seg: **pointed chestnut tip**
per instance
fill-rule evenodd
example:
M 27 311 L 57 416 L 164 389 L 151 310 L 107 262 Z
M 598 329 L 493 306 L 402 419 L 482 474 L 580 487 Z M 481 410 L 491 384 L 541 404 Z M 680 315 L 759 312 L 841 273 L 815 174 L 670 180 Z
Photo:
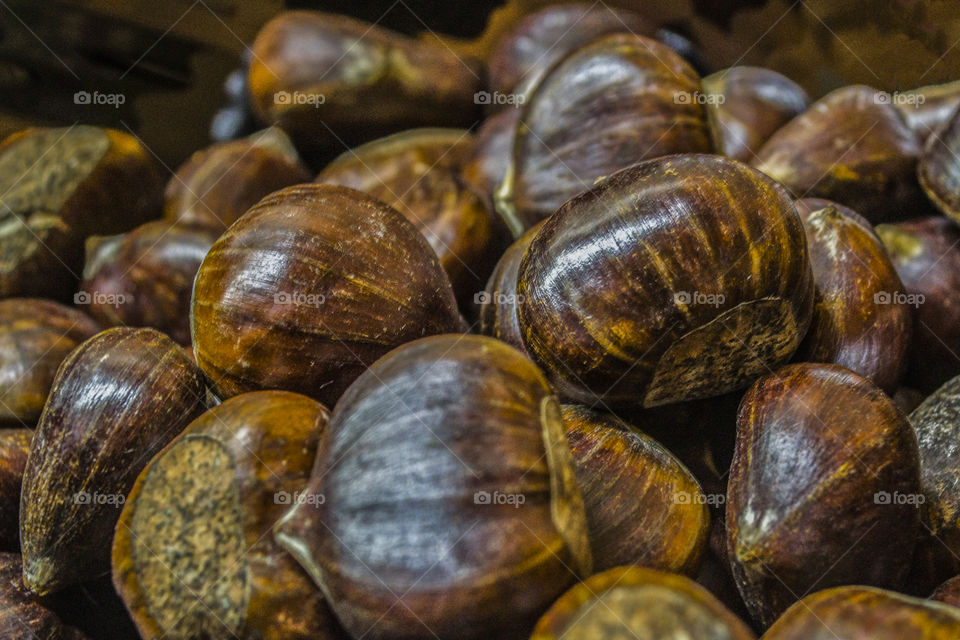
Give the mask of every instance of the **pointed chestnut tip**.
M 23 571 L 23 579 L 24 585 L 34 593 L 40 596 L 48 595 L 54 592 L 57 587 L 56 583 L 57 579 L 55 563 L 52 559 L 44 557 L 29 561 L 24 558 Z

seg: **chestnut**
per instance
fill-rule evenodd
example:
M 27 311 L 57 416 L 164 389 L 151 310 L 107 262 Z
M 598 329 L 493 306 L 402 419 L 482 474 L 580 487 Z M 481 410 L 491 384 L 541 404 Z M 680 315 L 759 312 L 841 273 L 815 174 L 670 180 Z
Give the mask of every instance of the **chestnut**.
M 960 608 L 960 576 L 954 576 L 938 586 L 930 596 L 931 600 Z
M 865 86 L 856 85 L 837 89 L 813 104 L 808 109 L 775 132 L 760 149 L 751 165 L 788 187 L 796 197 L 816 196 L 836 201 L 854 209 L 873 223 L 916 215 L 916 203 L 920 193 L 916 177 L 916 168 L 921 149 L 920 141 L 891 102 L 890 95 Z
M 805 229 L 815 287 L 814 313 L 809 330 L 794 357 L 795 361 L 834 363 L 848 368 L 870 380 L 889 394 L 893 394 L 905 369 L 912 335 L 911 307 L 905 302 L 905 289 L 881 241 L 867 222 L 844 212 L 842 207 L 814 200 L 799 200 L 796 205 Z
M 158 219 L 123 235 L 88 239 L 87 261 L 80 293 L 91 315 L 105 326 L 128 326 L 151 327 L 166 333 L 179 344 L 190 344 L 189 314 L 192 286 L 197 271 L 208 250 L 218 236 L 217 232 L 205 227 L 190 227 Z
M 2 219 L 5 228 L 0 243 L 0 297 L 35 296 L 66 301 L 75 289 L 82 266 L 84 242 L 89 235 L 123 232 L 159 215 L 161 202 L 161 176 L 149 153 L 134 136 L 114 130 L 81 125 L 67 128 L 46 128 L 28 129 L 7 137 L 0 145 L 0 192 L 3 196 Z
M 0 553 L 0 635 L 6 640 L 87 640 L 86 636 L 77 629 L 65 625 L 51 609 L 49 602 L 33 593 L 23 585 L 20 555 L 13 553 Z
M 900 92 L 901 99 L 894 103 L 910 128 L 915 131 L 919 140 L 926 142 L 939 133 L 943 128 L 953 117 L 960 105 L 960 80 L 943 84 L 926 86 L 907 91 Z
M 311 497 L 302 493 L 309 476 L 318 443 L 327 428 L 329 413 L 324 406 L 302 395 L 281 391 L 263 391 L 239 395 L 200 416 L 148 463 L 136 480 L 117 523 L 112 562 L 114 583 L 143 637 L 209 638 L 264 640 L 322 640 L 343 638 L 318 588 L 291 557 L 271 538 L 271 528 L 291 503 Z
M 591 639 L 628 640 L 652 640 L 690 638 L 737 640 L 752 640 L 756 637 L 750 629 L 707 591 L 686 577 L 638 567 L 617 567 L 592 576 L 564 593 L 539 620 L 530 640 Z
M 901 640 L 911 638 L 930 640 L 950 640 L 960 637 L 960 612 L 952 607 L 927 600 L 910 597 L 891 591 L 863 586 L 843 586 L 821 591 L 807 596 L 789 608 L 763 636 L 764 640 Z
M 960 223 L 960 159 L 956 158 L 960 151 L 960 109 L 936 134 L 931 135 L 925 148 L 918 167 L 918 177 L 921 185 L 929 198 L 940 211 L 955 223 Z
M 481 192 L 492 208 L 494 193 L 507 174 L 511 156 L 513 137 L 520 115 L 518 107 L 500 110 L 487 118 L 479 128 L 475 136 L 470 155 L 462 167 L 461 176 Z
M 19 551 L 19 531 L 18 527 L 20 498 L 23 476 L 33 436 L 32 429 L 0 429 L 0 551 Z
M 701 82 L 706 100 L 706 110 L 715 152 L 748 163 L 770 136 L 782 126 L 805 110 L 809 105 L 809 97 L 801 87 L 785 76 L 770 69 L 747 66 L 735 66 L 704 77 Z
M 710 520 L 706 500 L 698 483 L 682 463 L 656 441 L 616 417 L 578 405 L 563 405 L 562 410 L 565 431 L 573 457 L 577 480 L 584 500 L 591 551 L 596 572 L 622 565 L 633 565 L 694 575 L 706 548 Z
M 202 263 L 194 283 L 191 322 L 195 358 L 218 396 L 225 398 L 247 391 L 275 388 L 299 392 L 332 406 L 343 391 L 370 363 L 394 347 L 426 335 L 457 332 L 460 322 L 454 292 L 438 258 L 421 233 L 397 211 L 366 194 L 344 187 L 310 184 L 285 188 L 263 199 L 215 242 Z
M 523 106 L 515 132 L 510 168 L 496 195 L 497 210 L 507 222 L 515 236 L 551 214 L 572 197 L 589 189 L 596 180 L 637 162 L 670 154 L 712 151 L 706 113 L 698 98 L 701 89 L 699 75 L 679 56 L 660 42 L 629 34 L 615 34 L 601 38 L 575 51 L 551 68 Z
M 339 620 L 353 637 L 387 639 L 434 637 L 466 639 L 526 637 L 535 619 L 576 575 L 590 575 L 592 565 L 584 510 L 558 404 L 541 372 L 519 352 L 500 341 L 484 336 L 445 335 L 425 338 L 399 347 L 376 362 L 350 386 L 334 410 L 327 437 L 321 443 L 307 495 L 323 496 L 312 504 L 296 503 L 275 529 L 276 540 L 295 556 L 322 589 Z
M 33 427 L 39 417 L 58 368 L 63 360 L 75 347 L 101 330 L 97 322 L 82 312 L 49 300 L 26 298 L 0 299 L 0 422 L 6 424 Z
M 166 186 L 164 204 L 164 218 L 189 225 L 208 227 L 219 234 L 265 196 L 284 187 L 311 181 L 310 173 L 301 164 L 295 149 L 287 136 L 278 128 L 271 127 L 240 140 L 215 144 L 194 153 L 177 171 Z
M 75 349 L 59 369 L 33 439 L 24 474 L 20 508 L 20 533 L 26 586 L 41 596 L 102 574 L 110 565 L 109 545 L 120 509 L 139 472 L 154 454 L 175 437 L 203 408 L 204 387 L 201 373 L 170 338 L 152 329 L 112 328 L 98 334 Z
M 567 203 L 544 223 L 521 260 L 517 284 L 519 326 L 526 348 L 562 394 L 588 406 L 599 400 L 613 407 L 648 407 L 719 395 L 741 388 L 794 353 L 811 320 L 813 281 L 801 220 L 784 188 L 742 163 L 718 156 L 687 154 L 647 161 L 619 171 Z
M 952 222 L 940 217 L 930 217 L 894 224 L 877 226 L 876 231 L 883 242 L 905 288 L 904 300 L 913 308 L 913 333 L 906 377 L 912 387 L 930 393 L 951 378 L 960 374 L 960 325 L 956 320 L 960 315 L 960 232 Z
M 787 366 L 756 381 L 743 397 L 739 411 L 736 449 L 730 472 L 726 506 L 727 547 L 734 578 L 750 612 L 761 627 L 767 627 L 796 600 L 813 588 L 855 583 L 895 589 L 903 584 L 919 529 L 920 478 L 917 440 L 905 415 L 870 381 L 839 365 L 806 363 Z

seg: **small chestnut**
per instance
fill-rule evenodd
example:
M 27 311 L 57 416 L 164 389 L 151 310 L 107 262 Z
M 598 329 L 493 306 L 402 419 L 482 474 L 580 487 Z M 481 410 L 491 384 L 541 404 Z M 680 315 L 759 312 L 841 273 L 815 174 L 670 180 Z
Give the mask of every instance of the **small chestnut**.
M 36 595 L 23 585 L 21 559 L 19 555 L 14 553 L 0 553 L 0 636 L 7 640 L 87 640 L 87 636 L 78 630 L 64 624 L 55 612 L 51 611 L 51 602 Z

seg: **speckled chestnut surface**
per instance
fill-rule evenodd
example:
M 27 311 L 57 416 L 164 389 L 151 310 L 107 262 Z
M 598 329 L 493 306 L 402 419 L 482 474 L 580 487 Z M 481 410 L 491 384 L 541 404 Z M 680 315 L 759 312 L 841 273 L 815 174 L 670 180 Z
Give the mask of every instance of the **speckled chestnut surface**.
M 434 251 L 414 226 L 395 210 L 365 194 L 348 188 L 313 184 L 290 187 L 265 198 L 217 240 L 202 263 L 194 285 L 191 319 L 193 344 L 198 364 L 222 399 L 251 390 L 278 388 L 303 393 L 332 406 L 347 386 L 376 359 L 394 347 L 426 335 L 459 331 L 459 317 L 452 287 Z
M 200 371 L 170 338 L 152 329 L 113 328 L 98 334 L 75 349 L 60 367 L 33 439 L 23 480 L 20 510 L 20 536 L 23 554 L 25 585 L 35 592 L 43 595 L 103 574 L 110 565 L 110 542 L 120 509 L 139 472 L 155 454 L 203 411 L 204 387 Z
M 841 366 L 825 364 L 798 364 L 784 367 L 756 382 L 743 397 L 739 413 L 736 450 L 730 472 L 726 509 L 727 546 L 734 577 L 750 613 L 762 628 L 768 626 L 801 595 L 813 589 L 854 583 L 899 589 L 908 569 L 919 528 L 920 467 L 916 437 L 905 415 L 873 383 Z
M 308 492 L 324 499 L 295 505 L 276 528 L 275 535 L 323 589 L 339 620 L 352 636 L 379 639 L 420 638 L 429 634 L 442 638 L 525 638 L 538 616 L 577 575 L 590 575 L 592 565 L 585 515 L 559 408 L 542 373 L 523 354 L 488 336 L 432 336 L 398 348 L 377 361 L 349 389 L 334 410 L 327 439 L 321 444 Z M 403 607 L 396 606 L 397 594 L 403 594 Z
M 618 567 L 595 575 L 573 587 L 557 600 L 538 623 L 530 640 L 584 640 L 602 638 L 609 640 L 655 640 L 689 638 L 717 640 L 751 640 L 756 637 L 747 626 L 704 589 L 686 577 L 637 567 Z
M 793 354 L 809 324 L 813 299 L 813 282 L 802 224 L 788 195 L 779 185 L 741 163 L 717 156 L 679 155 L 641 163 L 616 173 L 565 205 L 537 232 L 519 266 L 519 326 L 527 349 L 561 393 L 588 405 L 599 399 L 614 406 L 647 407 L 718 395 L 743 387 Z
M 19 551 L 19 512 L 22 481 L 33 436 L 32 429 L 12 429 L 0 428 L 0 551 Z

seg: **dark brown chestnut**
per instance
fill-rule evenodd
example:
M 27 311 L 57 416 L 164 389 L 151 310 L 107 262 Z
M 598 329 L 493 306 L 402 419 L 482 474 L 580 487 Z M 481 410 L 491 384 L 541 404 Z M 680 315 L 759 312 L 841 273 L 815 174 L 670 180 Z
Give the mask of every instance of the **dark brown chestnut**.
M 65 128 L 30 129 L 11 135 L 0 144 L 0 191 L 2 195 L 0 247 L 0 296 L 38 296 L 66 301 L 76 288 L 82 270 L 84 241 L 91 235 L 123 232 L 160 215 L 162 178 L 149 153 L 135 137 L 118 131 L 82 125 Z
M 912 333 L 911 307 L 906 303 L 906 291 L 881 241 L 868 223 L 858 216 L 849 216 L 841 207 L 814 201 L 799 200 L 796 205 L 805 229 L 815 287 L 814 310 L 810 328 L 794 357 L 794 361 L 833 363 L 846 367 L 865 377 L 892 396 L 906 367 Z
M 718 156 L 690 154 L 652 160 L 621 170 L 566 204 L 549 218 L 533 239 L 520 264 L 517 290 L 519 323 L 525 346 L 561 393 L 588 405 L 600 400 L 612 406 L 647 407 L 719 395 L 748 385 L 754 378 L 790 358 L 809 325 L 813 299 L 813 282 L 802 224 L 784 188 L 742 163 Z
M 22 578 L 21 557 L 14 553 L 0 553 L 0 635 L 6 640 L 86 640 L 86 636 L 78 630 L 65 625 L 51 609 L 49 602 L 33 593 L 23 585 Z
M 700 101 L 701 89 L 699 76 L 682 58 L 660 42 L 629 34 L 614 34 L 597 40 L 572 53 L 550 70 L 524 105 L 515 132 L 510 169 L 496 195 L 496 207 L 516 236 L 548 216 L 571 197 L 589 189 L 596 180 L 642 160 L 678 153 L 711 151 L 706 113 Z
M 499 111 L 487 118 L 477 131 L 470 156 L 462 168 L 462 176 L 485 196 L 492 208 L 495 191 L 506 176 L 511 157 L 514 131 L 520 116 L 520 110 L 515 107 Z
M 716 152 L 747 163 L 752 160 L 766 140 L 783 125 L 804 111 L 809 105 L 809 97 L 801 87 L 785 76 L 771 69 L 747 66 L 735 66 L 702 78 L 702 86 L 713 145 Z
M 332 406 L 342 392 L 368 365 L 394 347 L 426 335 L 457 332 L 460 322 L 453 290 L 436 255 L 420 232 L 398 212 L 362 192 L 343 187 L 309 184 L 286 188 L 265 198 L 217 240 L 202 263 L 195 282 L 191 316 L 193 345 L 198 363 L 221 399 L 247 391 L 276 388 L 300 392 Z
M 12 298 L 0 301 L 0 423 L 16 426 L 33 427 L 40 415 L 58 367 L 72 349 L 101 330 L 99 324 L 84 313 L 49 300 L 21 298 Z
M 219 233 L 207 227 L 182 225 L 164 219 L 145 224 L 124 235 L 105 238 L 91 238 L 88 242 L 87 260 L 80 292 L 75 297 L 76 302 L 85 306 L 93 317 L 105 326 L 151 327 L 166 333 L 180 344 L 190 344 L 189 314 L 193 281 L 203 259 Z
M 0 551 L 19 551 L 19 510 L 22 481 L 33 435 L 32 429 L 10 429 L 0 428 Z
M 919 192 L 916 176 L 916 168 L 921 149 L 920 141 L 891 103 L 890 94 L 860 85 L 837 89 L 815 103 L 772 135 L 759 151 L 752 165 L 789 188 L 797 198 L 816 196 L 836 201 L 852 208 L 873 223 L 916 215 Z
M 955 576 L 947 580 L 938 586 L 930 596 L 931 600 L 960 608 L 960 576 Z
M 960 636 L 960 610 L 928 600 L 909 597 L 892 591 L 862 586 L 842 586 L 821 591 L 805 597 L 788 609 L 763 636 L 764 640 L 903 640 L 907 639 L 940 640 L 954 640 Z
M 918 167 L 918 175 L 920 183 L 929 198 L 939 210 L 960 225 L 960 160 L 957 156 L 960 152 L 960 110 L 958 110 L 952 119 L 928 140 Z
M 557 600 L 539 621 L 530 640 L 590 640 L 602 638 L 606 640 L 659 640 L 689 638 L 720 640 L 752 640 L 756 637 L 751 630 L 707 591 L 686 577 L 638 567 L 618 567 L 595 575 L 573 587 Z
M 739 591 L 756 622 L 764 629 L 801 596 L 814 588 L 856 583 L 888 588 L 900 588 L 909 568 L 911 553 L 919 532 L 920 477 L 917 440 L 906 417 L 877 386 L 849 370 L 833 364 L 795 364 L 760 379 L 744 394 L 739 412 L 736 450 L 730 472 L 726 508 L 727 545 L 731 566 Z
M 287 186 L 311 181 L 311 174 L 301 165 L 296 151 L 287 136 L 278 128 L 271 127 L 243 139 L 212 145 L 193 154 L 177 171 L 168 183 L 165 191 L 164 218 L 182 223 L 207 227 L 219 233 L 223 231 L 266 195 Z
M 433 637 L 470 639 L 526 637 L 535 619 L 576 575 L 589 575 L 592 566 L 584 509 L 558 405 L 543 375 L 526 356 L 489 336 L 430 336 L 400 347 L 376 362 L 352 385 L 335 408 L 327 438 L 321 444 L 307 496 L 317 496 L 315 504 L 297 503 L 277 526 L 275 537 L 295 556 L 324 591 L 339 620 L 354 637 L 388 639 Z
M 911 90 L 897 93 L 898 98 L 894 103 L 910 128 L 914 130 L 921 141 L 927 141 L 941 130 L 953 117 L 960 105 L 960 81 L 956 81 L 937 85 L 930 85 Z
M 270 640 L 322 640 L 343 638 L 319 590 L 294 559 L 274 542 L 270 529 L 291 504 L 307 497 L 302 492 L 308 480 L 318 444 L 327 429 L 329 414 L 324 406 L 302 395 L 280 391 L 264 391 L 238 395 L 197 418 L 143 469 L 131 491 L 116 527 L 112 562 L 114 583 L 143 637 Z
M 682 463 L 656 441 L 615 417 L 578 405 L 563 405 L 562 410 L 565 431 L 573 457 L 577 479 L 585 505 L 591 551 L 596 572 L 623 565 L 633 565 L 691 575 L 695 575 L 706 547 L 710 520 L 706 499 L 699 484 Z
M 32 442 L 23 481 L 20 509 L 20 536 L 23 553 L 25 585 L 40 595 L 104 574 L 110 566 L 110 543 L 120 510 L 140 470 L 196 416 L 203 411 L 204 386 L 201 373 L 171 339 L 152 329 L 114 328 L 98 334 L 75 349 L 59 369 Z
M 906 378 L 910 385 L 928 393 L 960 373 L 960 323 L 956 322 L 960 314 L 960 232 L 954 224 L 944 218 L 932 217 L 894 224 L 876 226 L 876 232 L 884 243 L 906 291 L 908 304 L 913 307 L 913 335 Z

